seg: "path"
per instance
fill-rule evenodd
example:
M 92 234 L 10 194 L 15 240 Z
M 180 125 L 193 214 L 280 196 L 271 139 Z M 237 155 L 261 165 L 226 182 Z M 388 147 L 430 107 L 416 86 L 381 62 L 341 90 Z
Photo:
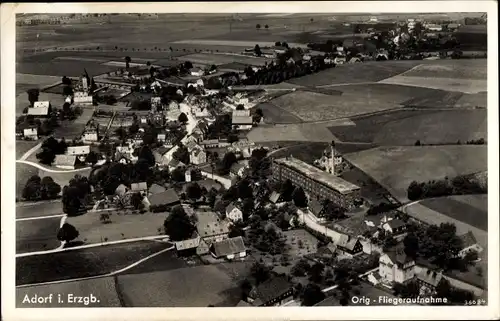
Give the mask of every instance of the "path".
M 21 156 L 19 160 L 22 161 L 24 161 L 30 157 L 31 155 L 32 154 L 42 146 L 42 142 L 40 142 L 40 143 L 36 145 L 27 151 Z
M 22 160 L 16 160 L 16 163 L 20 163 L 30 165 L 44 171 L 51 173 L 72 173 L 84 171 L 90 169 L 91 169 L 91 167 L 87 167 L 70 170 L 58 170 L 52 169 L 30 161 Z

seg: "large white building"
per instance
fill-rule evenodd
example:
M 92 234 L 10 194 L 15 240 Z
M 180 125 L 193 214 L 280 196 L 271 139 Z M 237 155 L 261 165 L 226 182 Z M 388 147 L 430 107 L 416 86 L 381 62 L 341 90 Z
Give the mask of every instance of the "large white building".
M 403 283 L 411 279 L 415 276 L 415 260 L 405 254 L 402 250 L 385 253 L 380 257 L 379 262 L 379 273 L 382 279 L 382 282 L 391 284 L 394 283 Z

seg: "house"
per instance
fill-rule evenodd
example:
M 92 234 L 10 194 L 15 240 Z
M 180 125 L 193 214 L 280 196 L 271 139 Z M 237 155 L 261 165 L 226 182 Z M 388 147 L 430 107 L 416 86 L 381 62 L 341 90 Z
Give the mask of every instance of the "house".
M 215 148 L 219 147 L 219 140 L 217 139 L 210 139 L 208 140 L 204 140 L 200 142 L 200 145 L 205 148 Z
M 247 130 L 251 129 L 253 124 L 253 120 L 252 116 L 248 115 L 249 116 L 239 116 L 234 114 L 234 112 L 233 111 L 232 120 L 232 125 L 235 126 L 237 130 Z
M 387 212 L 389 213 L 384 213 L 382 216 L 378 215 L 372 215 L 366 216 L 366 218 L 364 221 L 365 224 L 370 227 L 382 228 L 383 225 L 392 220 L 395 219 L 395 212 Z
M 48 101 L 36 101 L 38 102 L 34 102 L 33 108 L 47 108 L 47 110 L 50 106 L 50 102 Z
M 182 162 L 172 158 L 168 163 L 167 165 L 170 171 L 172 171 L 178 168 L 186 167 L 186 165 Z
M 279 193 L 275 191 L 273 191 L 269 197 L 269 201 L 274 204 L 279 203 L 281 200 L 282 202 L 282 195 Z
M 115 193 L 116 195 L 121 197 L 125 195 L 126 194 L 128 189 L 124 184 L 121 184 L 116 188 Z
M 230 175 L 234 177 L 243 177 L 248 166 L 243 163 L 239 162 L 237 162 L 233 164 L 230 169 Z
M 229 238 L 222 241 L 213 243 L 210 247 L 210 252 L 214 258 L 219 259 L 223 258 L 229 260 L 237 259 L 240 258 L 244 258 L 246 255 L 246 248 L 242 236 L 237 237 Z
M 203 149 L 202 147 L 198 146 L 191 150 L 189 155 L 190 157 L 190 163 L 196 165 L 203 164 L 207 162 L 207 157 L 206 153 Z
M 169 160 L 166 156 L 167 152 L 171 149 L 166 146 L 162 146 L 153 150 L 153 155 L 155 159 L 155 163 L 159 166 L 164 166 L 168 165 L 169 161 Z
M 157 141 L 162 143 L 166 141 L 167 137 L 167 136 L 166 132 L 161 132 L 157 134 Z
M 342 255 L 349 257 L 352 257 L 356 255 L 361 254 L 363 250 L 363 247 L 358 237 L 352 237 L 348 236 L 347 238 L 342 238 L 338 244 L 337 242 L 337 250 L 341 256 Z
M 191 135 L 186 135 L 181 139 L 181 143 L 187 147 L 189 151 L 188 143 L 189 144 L 197 144 L 196 137 L 194 137 Z M 190 145 L 193 147 L 194 147 L 194 145 Z
M 236 205 L 233 203 L 232 203 L 228 205 L 225 210 L 226 217 L 233 222 L 242 221 L 243 219 L 243 213 L 241 209 Z
M 180 204 L 180 200 L 176 192 L 172 189 L 169 189 L 165 191 L 160 193 L 150 195 L 148 198 L 151 206 L 173 206 L 179 204 Z
M 149 189 L 149 193 L 151 194 L 155 194 L 162 193 L 166 191 L 166 188 L 160 185 L 156 184 L 152 184 L 150 188 Z
M 465 257 L 465 255 L 469 252 L 474 251 L 478 253 L 482 253 L 483 249 L 478 243 L 476 239 L 471 231 L 469 231 L 469 232 L 459 236 L 460 240 L 461 238 L 463 248 L 460 251 L 458 255 L 461 257 Z
M 23 131 L 23 137 L 28 140 L 38 140 L 38 131 L 37 127 L 33 126 L 33 127 L 24 128 Z
M 382 282 L 389 283 L 403 283 L 411 279 L 415 276 L 415 260 L 410 257 L 404 253 L 403 249 L 399 249 L 395 251 L 390 251 L 380 256 L 379 263 L 379 273 L 382 279 Z
M 294 291 L 293 284 L 290 283 L 285 276 L 275 276 L 262 283 L 250 291 L 247 300 L 250 303 L 254 306 L 279 306 L 284 304 L 292 300 Z
M 130 140 L 134 145 L 139 145 L 143 144 L 143 139 L 144 133 L 140 131 Z
M 406 225 L 402 220 L 398 219 L 394 219 L 387 222 L 382 225 L 383 230 L 391 234 L 398 234 L 402 233 L 406 231 Z
M 56 167 L 64 169 L 75 169 L 76 161 L 77 163 L 77 158 L 76 156 L 68 155 L 60 154 L 62 155 L 56 155 L 55 158 L 54 163 L 55 167 Z
M 419 272 L 416 274 L 415 278 L 420 287 L 420 295 L 430 295 L 434 294 L 437 286 L 443 277 L 442 273 L 425 267 L 421 267 Z
M 218 242 L 228 238 L 229 229 L 227 223 L 219 218 L 217 214 L 213 212 L 199 212 L 195 214 L 198 220 L 196 225 L 198 233 L 202 239 L 204 239 L 206 243 L 210 245 L 214 242 Z
M 376 285 L 380 284 L 383 280 L 381 276 L 377 270 L 376 272 L 374 272 L 370 273 L 367 277 L 368 280 L 371 284 Z
M 83 133 L 82 138 L 82 139 L 85 143 L 92 142 L 96 142 L 99 140 L 98 137 L 98 129 L 96 128 L 86 128 Z
M 147 184 L 146 182 L 140 182 L 136 183 L 132 183 L 131 186 L 131 191 L 135 193 L 136 192 L 147 192 L 148 189 Z
M 180 257 L 187 257 L 192 256 L 197 254 L 197 249 L 200 244 L 201 238 L 194 232 L 192 238 L 180 241 L 175 242 L 174 244 L 176 251 L 177 255 Z
M 200 68 L 194 68 L 190 70 L 190 74 L 193 76 L 200 77 L 204 75 L 204 70 Z
M 69 146 L 66 151 L 66 155 L 78 156 L 87 155 L 90 153 L 90 146 L 88 145 L 84 145 L 82 146 Z
M 42 107 L 34 108 L 36 107 L 32 107 L 28 108 L 28 115 L 36 117 L 48 117 L 50 111 L 48 107 Z

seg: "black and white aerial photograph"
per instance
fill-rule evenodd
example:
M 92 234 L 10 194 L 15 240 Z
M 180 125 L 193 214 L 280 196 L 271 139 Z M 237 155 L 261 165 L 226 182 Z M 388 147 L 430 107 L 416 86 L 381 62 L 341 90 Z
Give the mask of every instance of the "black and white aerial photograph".
M 16 13 L 15 18 L 15 108 L 15 151 L 15 308 L 170 307 L 312 307 L 397 306 L 488 306 L 488 187 L 487 68 L 488 54 L 487 12 L 383 13 L 320 13 Z

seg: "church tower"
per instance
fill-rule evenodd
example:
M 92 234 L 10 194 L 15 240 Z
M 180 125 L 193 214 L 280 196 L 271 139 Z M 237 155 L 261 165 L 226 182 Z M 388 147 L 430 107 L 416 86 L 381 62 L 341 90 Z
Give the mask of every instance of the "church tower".
M 329 168 L 329 172 L 334 175 L 338 175 L 340 172 L 342 168 L 341 167 L 343 161 L 342 158 L 341 154 L 336 150 L 335 146 L 335 142 L 332 140 L 330 147 L 330 152 L 329 163 L 330 161 Z

